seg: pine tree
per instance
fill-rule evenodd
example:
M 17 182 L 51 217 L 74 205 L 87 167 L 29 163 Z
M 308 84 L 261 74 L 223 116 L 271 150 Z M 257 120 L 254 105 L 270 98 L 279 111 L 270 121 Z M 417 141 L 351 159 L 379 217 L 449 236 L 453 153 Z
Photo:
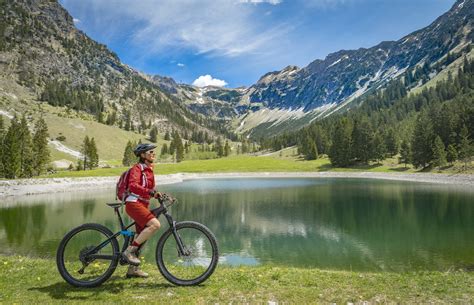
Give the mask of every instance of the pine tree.
M 20 147 L 20 177 L 24 178 L 28 178 L 33 176 L 33 170 L 34 166 L 33 161 L 32 139 L 25 116 L 23 116 L 20 123 L 19 128 L 19 138 L 18 136 Z
M 170 135 L 169 131 L 166 131 L 164 138 L 164 140 L 169 141 L 170 139 Z
M 131 121 L 131 117 L 130 112 L 126 112 L 125 115 L 126 115 L 124 128 L 126 131 L 130 131 L 131 129 L 133 132 L 133 125 Z
M 161 149 L 161 151 L 160 155 L 163 156 L 167 154 L 168 154 L 168 148 L 166 143 L 164 143 Z
M 89 168 L 92 169 L 98 167 L 99 162 L 99 158 L 96 145 L 95 143 L 95 139 L 91 137 L 90 141 L 89 146 L 90 144 L 89 151 L 89 161 L 90 159 Z
M 396 156 L 394 155 L 398 154 L 399 146 L 398 139 L 395 132 L 393 128 L 390 128 L 387 133 L 385 139 L 385 145 L 388 155 L 391 157 Z
M 216 152 L 218 157 L 223 157 L 224 153 L 224 149 L 222 145 L 222 141 L 220 137 L 218 137 L 215 144 L 215 148 L 214 148 Z
M 430 163 L 433 158 L 432 151 L 433 134 L 431 121 L 428 116 L 426 112 L 419 113 L 419 115 L 417 120 L 415 124 L 414 134 L 412 140 L 412 161 L 413 165 L 417 168 L 421 167 L 424 168 Z
M 184 149 L 181 138 L 180 137 L 178 133 L 176 132 L 173 139 L 175 143 L 176 149 L 176 162 L 181 162 L 184 158 Z
M 242 141 L 242 145 L 241 150 L 242 154 L 244 154 L 248 152 L 248 143 L 246 139 L 243 139 Z
M 128 141 L 125 148 L 123 157 L 122 164 L 125 166 L 130 166 L 134 163 L 136 159 L 134 153 L 133 154 L 133 149 L 132 142 L 130 141 Z
M 41 116 L 35 124 L 35 132 L 33 138 L 33 157 L 34 171 L 35 175 L 39 175 L 46 171 L 46 167 L 50 160 L 50 152 L 48 146 L 48 137 L 49 137 L 47 124 Z
M 226 140 L 224 148 L 224 156 L 229 156 L 230 154 L 230 147 L 228 141 L 229 140 Z
M 410 145 L 408 141 L 403 141 L 401 145 L 399 163 L 404 163 L 406 168 L 408 163 L 411 163 L 411 156 L 412 154 Z
M 97 121 L 100 123 L 104 123 L 104 116 L 103 112 L 99 111 L 97 115 Z
M 114 111 L 107 116 L 106 124 L 109 125 L 114 125 L 116 121 L 117 114 L 116 111 Z
M 371 155 L 371 160 L 375 161 L 379 163 L 385 159 L 386 149 L 382 136 L 379 132 L 376 132 L 373 138 L 372 144 L 371 147 L 372 154 Z
M 83 156 L 83 160 L 81 164 L 83 166 L 83 170 L 86 170 L 90 165 L 90 140 L 88 136 L 86 135 L 83 141 L 83 146 L 82 144 L 81 152 Z
M 331 162 L 333 166 L 338 166 L 345 167 L 351 164 L 351 138 L 352 128 L 351 124 L 347 118 L 342 118 L 336 123 L 335 130 L 333 138 L 333 143 L 330 149 L 329 157 Z
M 79 171 L 84 169 L 83 163 L 82 159 L 78 159 L 77 164 L 76 170 Z
M 433 167 L 440 167 L 446 165 L 447 161 L 446 158 L 446 154 L 445 147 L 443 143 L 443 142 L 439 136 L 436 136 L 435 140 L 433 144 L 432 151 L 433 158 L 431 163 Z
M 19 177 L 21 168 L 20 152 L 19 131 L 19 123 L 16 116 L 10 121 L 10 126 L 4 138 L 3 149 L 4 176 L 7 178 L 12 179 Z
M 472 149 L 469 137 L 469 132 L 466 126 L 464 124 L 463 126 L 460 133 L 460 140 L 458 148 L 458 152 L 459 160 L 463 161 L 466 168 L 468 162 L 470 161 L 470 158 L 472 154 Z
M 0 115 L 0 177 L 4 177 L 4 163 L 3 159 L 4 159 L 3 153 L 4 151 L 4 140 L 5 134 L 4 125 L 3 116 Z
M 371 148 L 370 146 L 373 141 L 373 134 L 369 124 L 366 120 L 359 121 L 355 120 L 351 136 L 352 140 L 352 150 L 351 148 L 352 156 L 351 157 L 364 163 L 368 163 L 371 158 Z
M 150 131 L 149 135 L 150 139 L 150 142 L 156 143 L 157 141 L 157 137 L 158 131 L 156 127 L 157 126 L 153 126 Z
M 449 144 L 447 150 L 447 154 L 446 158 L 448 162 L 452 165 L 454 161 L 456 161 L 458 158 L 458 154 L 456 150 L 456 149 L 453 144 Z
M 307 156 L 306 154 L 306 159 L 309 160 L 314 160 L 318 159 L 318 152 L 316 144 L 313 140 L 310 140 L 309 146 L 309 150 Z

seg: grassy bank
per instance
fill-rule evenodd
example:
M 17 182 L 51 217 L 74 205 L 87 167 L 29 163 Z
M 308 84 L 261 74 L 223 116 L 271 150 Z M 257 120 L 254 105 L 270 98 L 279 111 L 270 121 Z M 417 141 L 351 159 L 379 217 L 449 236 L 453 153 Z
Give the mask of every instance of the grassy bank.
M 155 170 L 155 174 L 194 173 L 233 172 L 310 172 L 333 171 L 345 171 L 356 172 L 360 171 L 379 172 L 402 172 L 406 173 L 415 172 L 420 172 L 410 167 L 406 167 L 397 163 L 395 159 L 387 159 L 381 164 L 372 164 L 368 165 L 354 166 L 347 168 L 336 168 L 331 165 L 329 159 L 323 158 L 311 161 L 301 160 L 294 157 L 254 156 L 244 156 L 240 155 L 231 157 L 207 160 L 190 160 L 179 163 L 165 163 L 156 165 Z M 57 173 L 41 177 L 82 177 L 105 176 L 118 176 L 127 168 L 123 167 L 117 167 L 115 168 L 102 168 L 84 171 L 58 171 Z M 455 173 L 459 173 L 459 164 L 457 167 L 447 168 L 441 171 L 435 170 L 430 172 Z M 472 168 L 462 173 L 473 173 Z
M 201 286 L 193 287 L 176 287 L 165 281 L 157 270 L 155 265 L 147 264 L 143 267 L 151 276 L 147 279 L 125 279 L 126 267 L 119 267 L 110 280 L 100 287 L 92 289 L 81 289 L 72 287 L 65 283 L 57 272 L 54 260 L 36 259 L 15 256 L 3 257 L 0 266 L 0 303 L 77 303 L 81 302 L 120 303 L 148 303 L 153 302 L 182 304 L 197 303 L 227 303 L 231 302 L 246 303 L 266 303 L 270 301 L 281 303 L 331 303 L 364 302 L 430 303 L 434 302 L 457 303 L 471 303 L 474 299 L 474 273 L 461 271 L 444 273 L 440 272 L 406 273 L 364 273 L 340 271 L 325 271 L 314 269 L 304 269 L 266 266 L 252 267 L 228 267 L 220 266 L 211 278 Z

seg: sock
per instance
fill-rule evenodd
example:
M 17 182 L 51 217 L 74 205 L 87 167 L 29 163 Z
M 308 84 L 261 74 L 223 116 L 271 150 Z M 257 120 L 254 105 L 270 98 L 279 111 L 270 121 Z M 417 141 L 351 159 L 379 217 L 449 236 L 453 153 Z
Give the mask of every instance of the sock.
M 140 243 L 139 245 L 136 241 L 133 241 L 132 246 L 137 247 L 137 248 L 140 247 Z

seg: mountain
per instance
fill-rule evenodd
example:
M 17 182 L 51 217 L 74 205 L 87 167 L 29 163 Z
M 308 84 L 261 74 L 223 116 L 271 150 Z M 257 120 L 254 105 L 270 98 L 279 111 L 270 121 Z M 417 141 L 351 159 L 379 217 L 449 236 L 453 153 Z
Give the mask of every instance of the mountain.
M 437 19 L 429 26 L 406 36 L 397 41 L 385 41 L 369 49 L 361 48 L 357 50 L 344 50 L 329 54 L 324 60 L 315 60 L 306 67 L 300 69 L 293 66 L 288 67 L 281 71 L 266 74 L 254 85 L 250 89 L 250 103 L 259 102 L 270 108 L 301 108 L 305 111 L 310 111 L 327 104 L 339 104 L 347 100 L 361 95 L 373 88 L 377 88 L 400 75 L 412 67 L 421 66 L 426 63 L 432 64 L 452 51 L 460 49 L 473 41 L 474 1 L 457 1 L 449 11 Z
M 219 134 L 226 130 L 219 121 L 190 111 L 185 104 L 171 96 L 165 89 L 157 85 L 146 76 L 134 70 L 121 62 L 117 55 L 105 46 L 96 42 L 75 27 L 73 19 L 65 9 L 55 0 L 0 0 L 1 17 L 0 22 L 0 77 L 2 97 L 11 103 L 10 113 L 18 113 L 19 109 L 14 110 L 18 100 L 12 97 L 14 91 L 24 92 L 24 103 L 42 103 L 65 109 L 63 116 L 71 115 L 74 111 L 82 113 L 83 117 L 126 129 L 143 132 L 155 124 L 163 134 L 166 130 L 177 129 L 191 131 L 196 129 L 205 130 L 212 134 Z
M 157 80 L 161 87 L 185 102 L 189 109 L 210 116 L 214 116 L 233 121 L 237 132 L 256 137 L 272 135 L 301 127 L 315 120 L 358 106 L 366 95 L 389 86 L 399 86 L 404 91 L 416 90 L 443 74 L 445 69 L 457 71 L 452 67 L 447 67 L 460 57 L 471 52 L 471 46 L 473 42 L 474 0 L 458 0 L 451 9 L 428 26 L 412 33 L 396 41 L 384 41 L 373 47 L 354 50 L 343 50 L 330 54 L 323 60 L 317 59 L 304 68 L 289 66 L 280 71 L 270 72 L 264 75 L 253 85 L 248 88 L 233 89 L 219 88 L 199 88 L 188 85 L 180 85 L 168 80 Z M 170 89 L 166 89 L 167 84 L 172 84 Z M 460 65 L 458 60 L 454 66 Z
M 134 70 L 121 62 L 117 55 L 76 28 L 72 18 L 57 1 L 41 0 L 0 0 L 1 19 L 0 24 L 0 100 L 4 112 L 11 106 L 10 113 L 21 113 L 21 108 L 31 112 L 39 105 L 50 104 L 60 116 L 93 120 L 132 131 L 147 132 L 152 124 L 162 132 L 172 129 L 187 131 L 205 130 L 212 134 L 230 135 L 229 129 L 253 137 L 267 136 L 300 128 L 316 120 L 357 107 L 370 95 L 385 90 L 398 95 L 418 90 L 447 75 L 446 70 L 455 72 L 461 56 L 472 56 L 474 4 L 472 0 L 457 1 L 450 10 L 438 18 L 431 24 L 396 41 L 385 41 L 371 48 L 361 48 L 357 50 L 343 50 L 330 54 L 324 59 L 317 59 L 305 67 L 288 66 L 282 70 L 265 74 L 253 85 L 247 88 L 198 87 L 177 83 L 170 77 L 145 75 Z
M 395 80 L 402 80 L 402 85 L 408 90 L 421 86 L 442 72 L 447 67 L 437 65 L 439 61 L 457 53 L 457 57 L 469 52 L 473 42 L 474 0 L 458 0 L 450 10 L 438 18 L 431 24 L 396 41 L 384 41 L 373 47 L 354 50 L 343 50 L 330 54 L 323 60 L 317 59 L 305 67 L 288 66 L 284 70 L 267 73 L 243 93 L 242 97 L 250 107 L 248 112 L 239 118 L 240 122 L 238 131 L 256 135 L 257 129 L 259 135 L 279 133 L 283 131 L 300 127 L 314 120 L 351 107 L 355 107 L 354 102 L 370 92 L 384 87 Z
M 184 103 L 188 108 L 194 112 L 202 114 L 209 117 L 212 117 L 228 121 L 233 119 L 247 110 L 247 107 L 241 105 L 241 98 L 244 93 L 245 89 L 232 89 L 210 86 L 203 88 L 186 84 L 178 84 L 171 78 L 158 75 L 149 76 L 153 83 L 169 94 L 175 97 Z

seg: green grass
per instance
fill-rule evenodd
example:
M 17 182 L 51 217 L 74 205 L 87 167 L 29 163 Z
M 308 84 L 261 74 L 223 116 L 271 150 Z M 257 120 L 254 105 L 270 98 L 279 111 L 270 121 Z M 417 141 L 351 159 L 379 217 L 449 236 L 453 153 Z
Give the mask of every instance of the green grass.
M 374 273 L 341 271 L 327 271 L 314 269 L 268 266 L 246 267 L 233 267 L 219 266 L 210 279 L 200 286 L 192 287 L 179 287 L 169 284 L 159 273 L 155 265 L 145 263 L 143 269 L 151 274 L 148 279 L 125 279 L 126 267 L 121 266 L 108 281 L 98 288 L 82 289 L 73 287 L 64 282 L 57 271 L 55 261 L 50 259 L 37 259 L 15 256 L 3 256 L 0 265 L 0 303 L 34 303 L 38 304 L 49 303 L 135 303 L 189 304 L 200 303 L 266 303 L 270 301 L 295 304 L 312 303 L 337 303 L 344 304 L 349 302 L 432 303 L 471 303 L 474 298 L 474 273 L 461 271 L 447 272 Z
M 241 172 L 320 172 L 324 171 L 357 172 L 365 171 L 374 172 L 398 172 L 409 173 L 420 172 L 413 168 L 398 164 L 395 159 L 387 159 L 381 164 L 374 164 L 354 166 L 347 168 L 333 168 L 328 158 L 321 158 L 317 160 L 308 161 L 286 156 L 281 157 L 240 155 L 224 158 L 205 160 L 189 160 L 178 163 L 168 163 L 156 164 L 154 172 L 159 175 L 179 173 L 218 173 Z M 58 178 L 63 177 L 82 177 L 105 176 L 117 176 L 127 169 L 126 167 L 118 167 L 114 168 L 100 168 L 92 170 L 82 171 L 59 171 L 53 174 L 41 176 Z M 436 170 L 429 171 L 435 173 L 459 173 L 461 165 L 459 164 L 446 168 L 440 171 Z M 473 173 L 472 162 L 469 169 L 461 173 Z

